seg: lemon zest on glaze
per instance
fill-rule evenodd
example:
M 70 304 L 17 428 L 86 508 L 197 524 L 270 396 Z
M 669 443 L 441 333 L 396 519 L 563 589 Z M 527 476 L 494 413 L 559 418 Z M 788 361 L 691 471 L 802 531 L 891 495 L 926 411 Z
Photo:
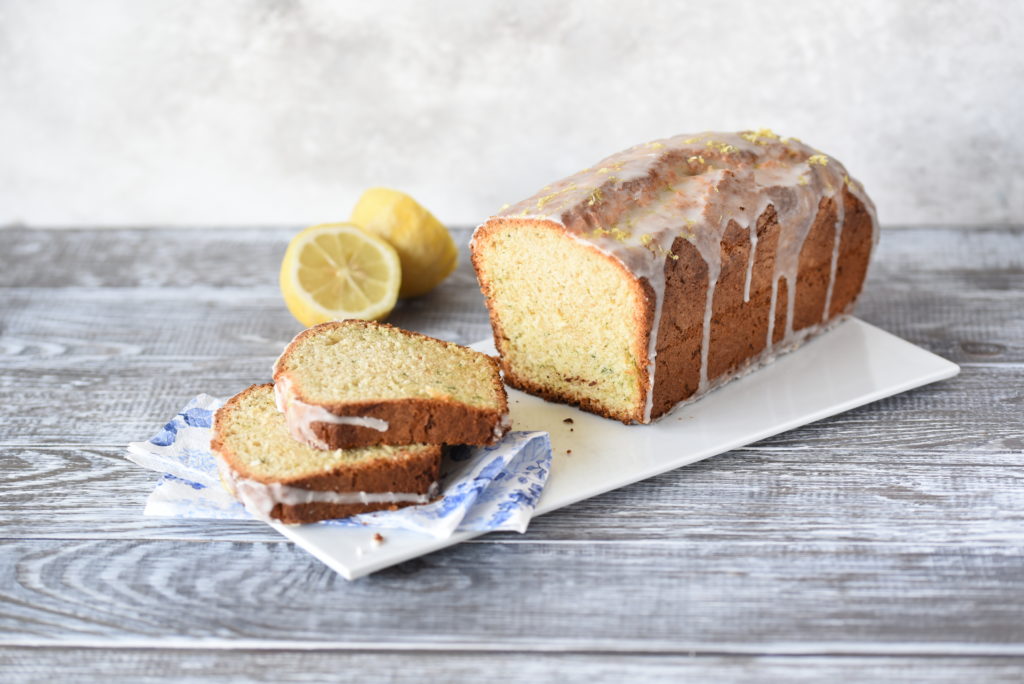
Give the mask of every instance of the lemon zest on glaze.
M 736 146 L 723 142 L 719 142 L 712 140 L 710 140 L 705 144 L 709 147 L 716 149 L 724 154 L 728 154 L 737 150 Z
M 780 137 L 768 128 L 763 128 L 756 131 L 748 131 L 740 134 L 741 137 L 752 143 L 759 145 L 767 145 L 769 140 L 778 140 Z

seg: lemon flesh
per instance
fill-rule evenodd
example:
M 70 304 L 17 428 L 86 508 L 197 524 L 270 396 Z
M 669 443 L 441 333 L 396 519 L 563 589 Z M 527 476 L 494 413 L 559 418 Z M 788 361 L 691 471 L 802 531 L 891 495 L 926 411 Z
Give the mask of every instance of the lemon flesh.
M 306 327 L 329 321 L 356 318 L 368 320 L 382 320 L 393 310 L 397 299 L 401 278 L 401 267 L 397 253 L 388 243 L 350 224 L 323 224 L 307 228 L 294 237 L 287 248 L 280 270 L 280 286 L 284 300 L 290 312 Z
M 425 294 L 442 282 L 457 266 L 458 250 L 447 229 L 428 211 L 407 194 L 388 188 L 371 188 L 362 195 L 351 214 L 350 221 L 368 232 L 384 239 L 395 248 L 401 261 L 402 279 L 399 295 L 403 297 L 413 297 Z

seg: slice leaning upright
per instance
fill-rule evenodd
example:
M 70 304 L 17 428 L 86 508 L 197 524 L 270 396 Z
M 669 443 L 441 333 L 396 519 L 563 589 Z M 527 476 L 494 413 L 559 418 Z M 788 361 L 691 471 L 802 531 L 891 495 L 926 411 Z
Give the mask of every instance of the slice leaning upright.
M 509 428 L 507 398 L 495 359 L 468 348 L 383 324 L 358 320 L 323 323 L 299 334 L 285 350 L 274 366 L 274 382 L 278 405 L 294 438 L 321 449 L 348 448 L 381 444 L 398 445 L 419 443 L 488 445 L 497 442 Z

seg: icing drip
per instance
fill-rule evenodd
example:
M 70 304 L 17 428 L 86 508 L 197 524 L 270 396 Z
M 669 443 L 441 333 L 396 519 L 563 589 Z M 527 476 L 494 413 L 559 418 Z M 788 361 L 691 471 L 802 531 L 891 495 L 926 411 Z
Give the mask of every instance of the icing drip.
M 709 353 L 710 345 L 714 295 L 720 270 L 720 264 L 713 274 L 709 267 L 709 280 L 707 289 L 702 328 L 703 334 L 701 353 L 700 375 L 698 393 L 706 391 L 708 380 Z M 650 413 L 654 406 L 649 406 L 645 411 L 645 419 L 650 421 Z M 653 364 L 652 364 L 651 372 L 653 376 Z
M 648 340 L 648 376 L 645 401 L 645 421 L 650 421 L 650 413 L 653 406 L 654 380 L 653 372 L 657 353 L 657 334 L 650 334 Z M 652 323 L 652 331 L 661 318 L 664 298 L 665 281 L 663 277 L 654 279 L 656 285 L 652 285 L 655 293 L 654 309 Z
M 511 419 L 507 412 L 502 414 L 500 419 L 493 429 L 493 438 L 495 443 L 503 437 L 511 428 Z
M 292 381 L 287 375 L 282 375 L 274 385 L 275 402 L 278 408 L 284 415 L 287 428 L 294 438 L 324 450 L 330 449 L 329 445 L 317 436 L 313 428 L 313 423 L 323 423 L 363 427 L 383 432 L 389 429 L 388 421 L 378 418 L 362 416 L 338 416 L 317 405 L 312 405 L 296 399 Z
M 836 199 L 835 204 L 837 213 L 837 217 L 834 228 L 833 248 L 832 250 L 829 281 L 827 287 L 825 303 L 822 315 L 822 321 L 827 321 L 829 314 L 837 272 L 840 249 L 841 237 L 845 219 L 845 204 L 840 194 Z
M 757 225 L 755 219 L 748 228 L 749 242 L 749 250 L 747 266 L 745 277 L 743 302 L 746 303 L 750 301 L 750 290 L 756 256 L 758 238 L 757 233 Z
M 766 348 L 771 348 L 774 332 L 775 321 L 778 290 L 778 279 L 773 276 L 771 284 L 771 291 L 768 320 L 768 326 L 766 342 Z
M 218 471 L 222 481 L 232 494 L 241 501 L 247 510 L 258 518 L 269 521 L 271 512 L 276 505 L 299 505 L 315 503 L 345 504 L 425 504 L 435 498 L 439 489 L 439 483 L 433 482 L 426 493 L 368 492 L 344 492 L 312 490 L 278 483 L 264 483 L 244 478 L 238 472 L 231 468 L 221 456 L 217 454 Z
M 748 231 L 750 248 L 744 281 L 743 302 L 750 300 L 757 245 L 757 219 L 772 205 L 780 230 L 772 280 L 766 348 L 758 359 L 795 346 L 810 333 L 793 329 L 800 252 L 818 214 L 821 199 L 832 199 L 838 213 L 828 289 L 822 320 L 827 321 L 838 261 L 839 246 L 844 220 L 842 187 L 858 198 L 871 216 L 874 245 L 878 236 L 874 207 L 857 182 L 850 180 L 841 164 L 795 139 L 783 139 L 768 130 L 735 133 L 707 133 L 677 136 L 640 145 L 608 157 L 594 166 L 546 187 L 536 196 L 505 208 L 497 218 L 523 218 L 550 221 L 564 228 L 570 236 L 614 258 L 639 279 L 646 281 L 654 295 L 653 319 L 648 339 L 646 403 L 643 422 L 651 421 L 658 338 L 664 298 L 666 258 L 678 258 L 671 252 L 674 240 L 682 236 L 696 248 L 707 266 L 708 278 L 703 322 L 700 385 L 693 399 L 729 378 L 708 379 L 714 297 L 722 268 L 721 241 L 731 222 Z M 778 344 L 773 343 L 780 279 L 786 280 L 784 334 Z

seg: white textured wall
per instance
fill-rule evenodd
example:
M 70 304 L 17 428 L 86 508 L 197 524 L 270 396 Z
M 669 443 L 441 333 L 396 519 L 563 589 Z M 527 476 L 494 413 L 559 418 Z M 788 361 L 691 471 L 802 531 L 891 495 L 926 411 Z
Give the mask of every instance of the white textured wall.
M 407 189 L 451 224 L 472 224 L 507 203 L 629 144 L 680 132 L 769 126 L 809 142 L 844 161 L 877 201 L 883 223 L 1020 222 L 1024 203 L 1024 10 L 1022 2 L 885 1 L 643 2 L 624 1 L 492 2 L 199 2 L 195 0 L 58 2 L 0 0 L 0 225 L 15 222 L 39 225 L 144 224 L 299 224 L 344 218 L 362 189 L 379 183 Z

